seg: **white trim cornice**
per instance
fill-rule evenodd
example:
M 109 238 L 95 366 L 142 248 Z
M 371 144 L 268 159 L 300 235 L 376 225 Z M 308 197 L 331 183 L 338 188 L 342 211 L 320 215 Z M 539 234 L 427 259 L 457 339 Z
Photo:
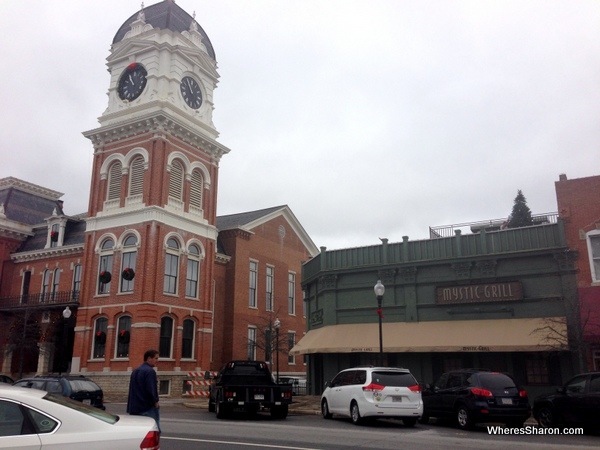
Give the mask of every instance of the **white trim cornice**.
M 21 262 L 45 259 L 48 258 L 54 258 L 58 256 L 62 256 L 71 255 L 77 253 L 82 253 L 84 248 L 83 244 L 73 244 L 75 245 L 53 247 L 46 249 L 15 253 L 11 254 L 11 259 L 15 262 Z
M 20 240 L 24 240 L 28 237 L 33 236 L 33 227 L 25 224 L 4 218 L 0 217 L 0 236 L 7 237 Z
M 215 241 L 218 233 L 216 227 L 195 215 L 181 211 L 171 211 L 155 206 L 151 206 L 133 210 L 127 210 L 123 208 L 112 210 L 108 213 L 100 213 L 94 217 L 86 219 L 86 232 L 100 231 L 117 227 L 129 227 L 138 224 L 155 221 L 176 229 L 187 231 L 196 235 Z
M 8 177 L 0 179 L 0 189 L 5 189 L 11 187 L 15 188 L 27 193 L 33 194 L 37 196 L 52 200 L 57 200 L 64 195 L 63 193 L 56 191 L 13 177 Z
M 161 112 L 151 112 L 151 113 L 119 122 L 115 124 L 103 126 L 83 133 L 84 136 L 91 140 L 96 151 L 100 151 L 107 144 L 125 139 L 137 135 L 145 133 L 152 133 L 159 137 L 167 138 L 168 134 L 176 137 L 198 149 L 206 151 L 217 161 L 225 154 L 229 153 L 231 150 L 210 137 L 200 134 L 197 129 Z M 198 122 L 197 126 L 202 124 Z

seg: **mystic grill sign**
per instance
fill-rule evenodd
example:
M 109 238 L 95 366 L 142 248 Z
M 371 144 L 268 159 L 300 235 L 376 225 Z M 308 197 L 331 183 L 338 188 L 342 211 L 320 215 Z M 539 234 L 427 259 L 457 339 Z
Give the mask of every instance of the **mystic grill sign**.
M 436 304 L 457 304 L 486 302 L 509 301 L 523 300 L 523 291 L 521 282 L 507 282 L 505 283 L 493 283 L 461 286 L 441 287 L 436 288 Z

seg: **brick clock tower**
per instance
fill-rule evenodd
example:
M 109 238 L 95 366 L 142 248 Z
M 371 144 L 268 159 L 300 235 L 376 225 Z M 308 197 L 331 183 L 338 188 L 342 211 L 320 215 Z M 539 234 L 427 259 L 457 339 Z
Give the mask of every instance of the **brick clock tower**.
M 216 213 L 219 160 L 230 150 L 216 141 L 218 134 L 212 120 L 213 94 L 218 78 L 215 54 L 209 38 L 194 18 L 171 0 L 166 0 L 143 9 L 128 19 L 116 33 L 107 62 L 110 79 L 107 108 L 99 118 L 100 127 L 83 133 L 93 144 L 94 154 L 89 207 L 84 242 L 83 277 L 80 304 L 76 318 L 72 371 L 125 377 L 128 371 L 140 364 L 145 350 L 155 348 L 160 351 L 159 376 L 164 394 L 178 375 L 210 366 L 213 323 L 213 275 L 217 240 Z

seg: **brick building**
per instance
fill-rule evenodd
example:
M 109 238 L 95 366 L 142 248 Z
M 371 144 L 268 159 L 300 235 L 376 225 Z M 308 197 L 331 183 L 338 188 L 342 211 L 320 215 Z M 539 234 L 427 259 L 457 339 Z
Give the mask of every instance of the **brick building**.
M 566 239 L 569 247 L 577 252 L 578 268 L 577 276 L 578 306 L 580 319 L 581 333 L 574 333 L 574 344 L 582 348 L 586 366 L 590 370 L 600 370 L 600 176 L 593 176 L 569 180 L 563 173 L 555 184 L 558 209 L 560 216 L 565 224 Z
M 260 344 L 265 328 L 279 313 L 279 333 L 291 341 L 293 334 L 304 328 L 300 282 L 289 281 L 300 273 L 302 262 L 318 251 L 287 206 L 223 217 L 221 230 L 217 216 L 217 193 L 219 162 L 230 150 L 217 141 L 218 133 L 212 121 L 213 95 L 218 76 L 214 50 L 207 35 L 194 18 L 170 0 L 146 7 L 126 20 L 115 35 L 107 61 L 110 76 L 108 106 L 99 119 L 100 127 L 83 133 L 92 142 L 94 151 L 89 208 L 85 215 L 69 216 L 64 213 L 60 193 L 13 178 L 2 180 L 0 227 L 0 306 L 3 324 L 12 331 L 3 341 L 2 371 L 10 373 L 60 371 L 91 374 L 110 395 L 123 395 L 130 370 L 140 364 L 144 350 L 155 346 L 160 352 L 159 374 L 161 394 L 180 395 L 188 371 L 215 370 L 229 357 L 245 357 Z M 285 345 L 281 371 L 294 373 L 305 370 L 288 357 Z M 271 309 L 261 308 L 260 297 L 268 289 L 273 295 Z M 254 287 L 257 305 L 248 307 L 248 288 Z M 61 315 L 68 306 L 72 317 Z M 286 304 L 293 298 L 293 314 Z

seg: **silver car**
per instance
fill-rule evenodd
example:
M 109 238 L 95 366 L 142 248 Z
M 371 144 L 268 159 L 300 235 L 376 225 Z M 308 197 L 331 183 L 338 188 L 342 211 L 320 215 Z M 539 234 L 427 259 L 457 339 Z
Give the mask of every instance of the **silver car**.
M 364 418 L 395 418 L 402 419 L 404 426 L 413 427 L 423 412 L 423 405 L 420 385 L 408 369 L 387 367 L 358 367 L 344 370 L 339 373 L 328 383 L 321 397 L 321 410 L 324 418 L 328 419 L 335 415 L 350 417 L 353 423 L 358 424 L 362 422 Z
M 17 387 L 1 384 L 0 389 L 0 449 L 36 448 L 42 450 L 48 448 L 66 450 L 114 450 L 137 449 L 158 450 L 160 446 L 160 434 L 154 419 L 148 417 L 123 415 L 117 416 L 58 394 L 48 393 L 42 390 Z

